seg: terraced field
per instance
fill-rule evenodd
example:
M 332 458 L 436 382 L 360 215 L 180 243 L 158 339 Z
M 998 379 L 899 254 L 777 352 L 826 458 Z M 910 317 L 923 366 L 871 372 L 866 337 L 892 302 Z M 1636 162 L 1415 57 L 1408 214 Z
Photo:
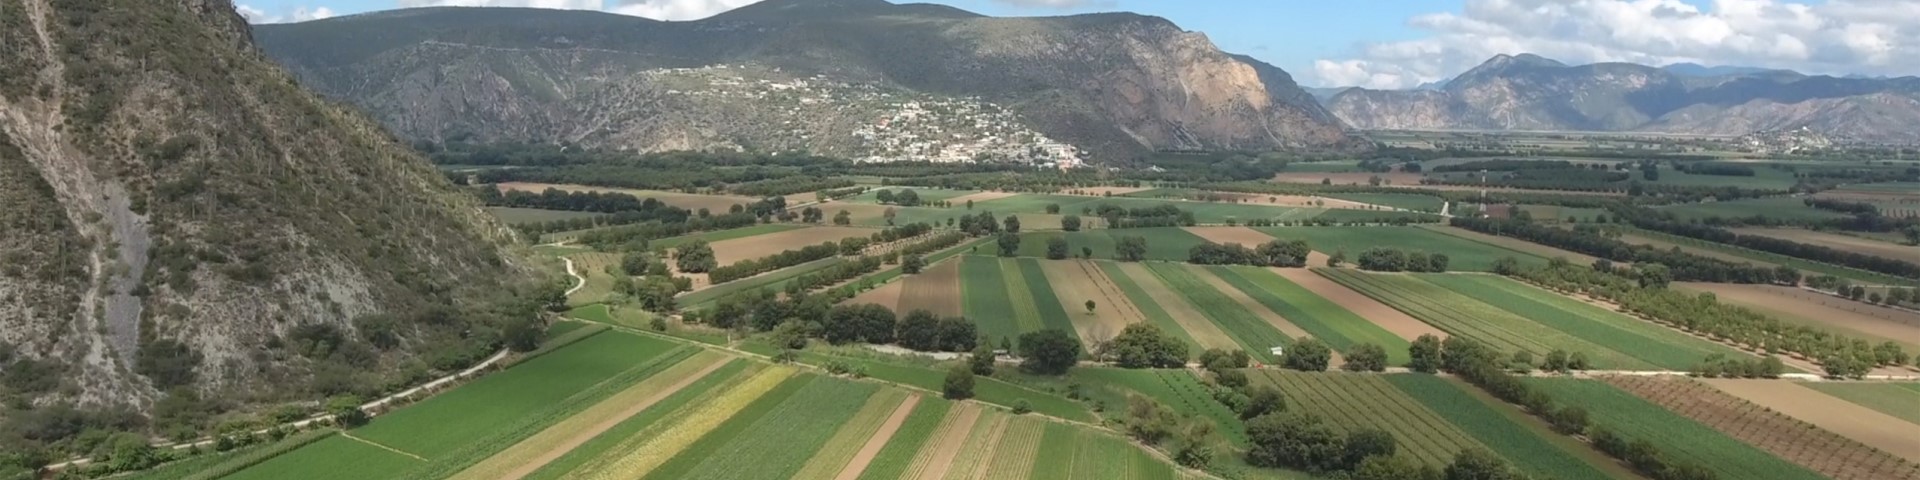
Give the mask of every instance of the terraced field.
M 1732 438 L 1710 427 L 1601 382 L 1588 380 L 1549 378 L 1528 378 L 1523 381 L 1547 393 L 1560 403 L 1579 406 L 1587 410 L 1592 421 L 1627 437 L 1649 441 L 1668 455 L 1709 468 L 1724 478 L 1817 479 L 1826 477 Z
M 1399 274 L 1371 274 L 1345 269 L 1316 269 L 1318 273 L 1446 331 L 1451 335 L 1463 336 L 1489 345 L 1504 352 L 1529 351 L 1538 359 L 1554 349 L 1584 353 L 1598 369 L 1643 370 L 1657 369 L 1656 365 L 1602 346 L 1539 322 L 1423 280 L 1419 276 Z
M 1422 280 L 1486 303 L 1576 337 L 1620 352 L 1660 368 L 1679 371 L 1691 368 L 1709 355 L 1718 354 L 1733 358 L 1748 356 L 1744 352 L 1719 344 L 1502 277 L 1482 275 L 1460 275 L 1426 274 L 1415 276 Z

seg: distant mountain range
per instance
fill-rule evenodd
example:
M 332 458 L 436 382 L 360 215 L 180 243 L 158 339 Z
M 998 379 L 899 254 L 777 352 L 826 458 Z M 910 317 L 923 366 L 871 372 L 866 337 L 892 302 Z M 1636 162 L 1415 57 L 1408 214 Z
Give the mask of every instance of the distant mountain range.
M 880 0 L 768 0 L 695 22 L 665 22 L 597 12 L 493 8 L 433 8 L 390 11 L 295 24 L 256 26 L 262 50 L 294 72 L 306 86 L 361 107 L 409 141 L 556 141 L 641 150 L 694 149 L 810 150 L 817 153 L 913 157 L 975 155 L 1007 145 L 1071 144 L 1099 159 L 1130 157 L 1155 150 L 1337 148 L 1361 144 L 1282 69 L 1217 49 L 1203 34 L 1185 31 L 1165 19 L 1124 13 L 1037 18 L 994 18 L 940 5 L 890 3 Z
M 1833 138 L 1881 142 L 1920 142 L 1920 78 L 1842 78 L 1804 75 L 1796 72 L 1745 67 L 1706 67 L 1684 64 L 1656 67 L 1624 63 L 1607 63 L 1573 66 L 1531 54 L 1497 56 L 1432 90 L 1398 90 L 1344 89 L 1323 99 L 1325 106 L 1347 124 L 1359 129 L 1439 129 L 1650 132 L 1723 135 L 1804 128 Z

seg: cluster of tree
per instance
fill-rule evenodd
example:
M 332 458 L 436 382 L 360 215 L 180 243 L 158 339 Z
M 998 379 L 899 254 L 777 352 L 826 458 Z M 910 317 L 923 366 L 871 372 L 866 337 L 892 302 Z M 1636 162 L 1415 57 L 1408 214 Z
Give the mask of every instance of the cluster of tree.
M 842 253 L 837 243 L 830 241 L 819 244 L 786 251 L 765 257 L 740 261 L 729 265 L 710 267 L 705 270 L 713 284 L 725 283 L 805 263 L 832 257 Z M 711 258 L 711 248 L 704 241 L 695 242 L 710 254 L 705 258 Z M 687 247 L 683 246 L 680 252 L 683 263 Z M 687 270 L 683 267 L 683 271 L 696 273 L 700 270 Z
M 1755 250 L 1855 268 L 1906 278 L 1920 279 L 1920 264 L 1879 256 L 1842 250 L 1822 245 L 1808 244 L 1779 238 L 1757 235 L 1741 235 L 1728 230 L 1708 225 L 1693 224 L 1677 220 L 1668 212 L 1644 208 L 1621 207 L 1614 210 L 1618 218 L 1639 228 L 1713 242 L 1738 246 Z
M 1104 218 L 1107 228 L 1139 228 L 1181 226 L 1192 226 L 1197 224 L 1193 213 L 1172 204 L 1165 204 L 1141 208 L 1125 208 L 1104 203 L 1089 207 L 1083 207 L 1082 214 Z
M 823 202 L 831 200 L 856 196 L 864 193 L 870 188 L 863 186 L 854 186 L 852 187 L 833 189 L 824 189 L 816 192 L 816 199 Z
M 1728 261 L 1685 252 L 1676 248 L 1665 250 L 1643 245 L 1635 245 L 1604 235 L 1595 225 L 1583 224 L 1570 230 L 1533 223 L 1522 218 L 1506 219 L 1454 217 L 1449 223 L 1454 226 L 1483 233 L 1516 238 L 1620 262 L 1659 264 L 1665 266 L 1658 272 L 1669 274 L 1670 280 L 1760 284 L 1797 282 L 1800 278 L 1797 270 L 1783 267 L 1772 268 Z
M 674 252 L 675 265 L 680 272 L 687 273 L 705 273 L 718 267 L 717 257 L 710 244 L 705 239 L 694 239 L 679 246 Z
M 1251 445 L 1247 455 L 1247 462 L 1256 466 L 1293 469 L 1341 478 L 1393 480 L 1518 479 L 1526 477 L 1493 453 L 1476 448 L 1461 450 L 1444 470 L 1417 464 L 1396 455 L 1397 443 L 1391 434 L 1377 429 L 1365 428 L 1343 433 L 1310 413 L 1271 413 L 1248 420 L 1246 426 Z
M 1113 184 L 1112 180 L 1092 168 L 1064 170 L 1041 168 L 1024 165 L 1000 165 L 989 171 L 977 171 L 902 178 L 883 178 L 883 184 L 890 185 L 965 190 L 1047 193 L 1059 192 L 1065 189 Z
M 752 226 L 764 222 L 758 217 L 745 212 L 705 217 L 694 217 L 678 223 L 650 222 L 597 229 L 583 232 L 575 238 L 577 242 L 604 251 L 643 251 L 649 249 L 649 241 L 699 232 L 721 230 Z
M 1148 252 L 1148 244 L 1146 238 L 1139 236 L 1122 236 L 1116 239 L 1114 250 L 1114 256 L 1115 260 L 1126 262 L 1137 262 L 1145 260 Z
M 1441 370 L 1453 374 L 1504 401 L 1520 406 L 1526 411 L 1546 421 L 1557 431 L 1570 435 L 1594 435 L 1595 431 L 1605 432 L 1613 441 L 1633 445 L 1630 449 L 1611 450 L 1607 447 L 1597 447 L 1604 452 L 1626 461 L 1641 473 L 1653 478 L 1667 480 L 1701 480 L 1717 478 L 1712 472 L 1696 465 L 1680 463 L 1662 454 L 1650 443 L 1642 439 L 1630 441 L 1612 434 L 1590 420 L 1586 411 L 1578 406 L 1555 406 L 1553 398 L 1545 392 L 1533 388 L 1508 372 L 1502 363 L 1506 357 L 1496 350 L 1467 338 L 1455 336 L 1443 341 L 1439 352 Z
M 1187 344 L 1148 323 L 1133 323 L 1124 327 L 1121 333 L 1110 340 L 1096 344 L 1093 348 L 1092 357 L 1097 361 L 1106 361 L 1122 368 L 1184 368 L 1188 358 Z
M 1022 370 L 1032 374 L 1047 375 L 1062 375 L 1078 363 L 1085 351 L 1077 335 L 1069 331 L 1056 328 L 1049 328 L 1021 334 L 1018 338 L 1017 350 Z
M 1211 465 L 1214 455 L 1214 424 L 1212 420 L 1184 413 L 1143 395 L 1128 395 L 1125 415 L 1121 420 L 1127 435 L 1146 445 L 1168 451 L 1176 463 L 1191 468 L 1205 468 Z
M 972 321 L 959 316 L 942 318 L 924 310 L 915 310 L 898 317 L 885 307 L 876 305 L 834 306 L 840 299 L 803 292 L 783 298 L 771 290 L 759 290 L 723 298 L 710 310 L 687 312 L 685 320 L 726 329 L 743 329 L 766 332 L 781 328 L 800 339 L 819 338 L 837 342 L 862 341 L 873 343 L 895 343 L 906 348 L 922 351 L 967 352 L 975 347 L 976 328 Z
M 934 227 L 931 223 L 917 222 L 904 225 L 899 225 L 887 228 L 873 234 L 870 238 L 874 243 L 886 243 L 919 236 L 932 232 Z
M 539 193 L 517 190 L 502 193 L 495 185 L 481 185 L 470 189 L 485 205 L 492 206 L 609 213 L 628 211 L 649 213 L 664 221 L 680 221 L 690 214 L 687 210 L 667 205 L 656 199 L 642 199 L 626 193 L 610 192 L 570 192 L 550 187 Z M 668 220 L 675 214 L 680 218 Z
M 1605 265 L 1582 267 L 1557 259 L 1542 266 L 1524 268 L 1516 266 L 1500 269 L 1501 273 L 1561 292 L 1579 292 L 1620 305 L 1627 312 L 1684 330 L 1723 341 L 1773 353 L 1787 352 L 1818 360 L 1835 377 L 1858 377 L 1875 366 L 1906 365 L 1912 358 L 1897 344 L 1888 341 L 1875 345 L 1864 340 L 1839 336 L 1824 330 L 1787 323 L 1745 308 L 1721 303 L 1712 295 L 1692 295 L 1652 285 L 1632 272 Z
M 798 276 L 786 284 L 784 291 L 790 295 L 806 292 L 844 282 L 877 271 L 886 263 L 889 257 L 875 256 L 865 256 Z M 859 291 L 842 294 L 837 290 L 819 293 L 830 298 L 850 298 Z M 856 284 L 849 286 L 858 287 L 863 285 Z
M 1856 285 L 1845 279 L 1831 276 L 1821 276 L 1808 279 L 1805 286 L 1857 301 L 1894 306 L 1920 306 L 1920 288 L 1885 287 L 1884 292 L 1871 290 L 1861 285 Z
M 1305 241 L 1296 239 L 1291 241 L 1274 240 L 1250 249 L 1239 244 L 1221 244 L 1210 242 L 1204 242 L 1191 248 L 1189 252 L 1188 263 L 1204 265 L 1242 265 L 1284 267 L 1303 267 L 1311 248 Z
M 911 207 L 915 206 L 919 206 L 923 204 L 917 192 L 911 189 L 901 189 L 897 191 L 891 190 L 881 190 L 876 195 L 876 200 L 882 204 L 888 204 Z
M 1301 338 L 1288 345 L 1279 359 L 1279 364 L 1284 368 L 1303 371 L 1324 371 L 1328 369 L 1331 359 L 1332 351 L 1325 343 L 1313 338 Z
M 1436 167 L 1430 170 L 1437 173 L 1456 172 L 1507 171 L 1530 170 L 1535 169 L 1552 170 L 1582 168 L 1570 162 L 1561 160 L 1498 159 L 1478 160 Z
M 727 185 L 789 177 L 798 173 L 798 169 L 784 168 L 717 168 L 708 165 L 660 166 L 617 164 L 582 164 L 577 165 L 482 170 L 472 175 L 480 183 L 522 182 L 587 185 L 603 187 L 679 191 L 691 193 L 725 193 Z
M 1708 356 L 1689 372 L 1695 376 L 1714 378 L 1777 378 L 1786 371 L 1782 361 L 1771 355 L 1761 358 L 1729 358 L 1722 354 L 1715 353 Z
M 727 190 L 735 194 L 761 197 L 782 196 L 800 193 L 825 191 L 824 190 L 852 187 L 855 183 L 849 179 L 800 175 L 728 185 Z
M 1751 177 L 1757 174 L 1751 166 L 1739 164 L 1722 162 L 1673 162 L 1676 170 L 1690 174 L 1700 175 L 1731 176 Z
M 1360 253 L 1355 264 L 1364 270 L 1392 272 L 1425 272 L 1442 273 L 1447 271 L 1450 260 L 1448 256 L 1438 253 L 1429 254 L 1418 251 L 1409 252 L 1388 248 L 1372 248 Z
M 999 233 L 1003 225 L 996 218 L 992 213 L 983 211 L 976 215 L 963 215 L 957 218 L 957 229 L 971 236 L 978 237 Z M 1010 232 L 1017 233 L 1019 226 L 1018 216 L 1009 216 L 1005 225 Z

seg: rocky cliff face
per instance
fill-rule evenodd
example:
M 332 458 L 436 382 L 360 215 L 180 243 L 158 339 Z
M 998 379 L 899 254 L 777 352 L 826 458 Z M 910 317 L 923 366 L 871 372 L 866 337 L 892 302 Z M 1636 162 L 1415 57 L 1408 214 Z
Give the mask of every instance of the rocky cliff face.
M 408 312 L 449 306 L 471 288 L 495 288 L 526 276 L 499 249 L 508 234 L 420 159 L 362 116 L 308 94 L 252 47 L 249 28 L 227 0 L 0 0 L 0 107 L 0 211 L 0 329 L 0 367 L 36 372 L 35 382 L 9 382 L 0 393 L 27 397 L 31 404 L 68 403 L 143 407 L 172 388 L 222 389 L 228 402 L 262 401 L 331 393 L 310 389 L 329 357 L 363 334 L 381 336 L 379 351 L 363 351 L 350 364 L 368 383 L 385 377 L 423 344 L 449 341 L 445 325 L 414 324 Z M 342 334 L 321 351 L 299 347 L 295 332 Z M 394 314 L 403 320 L 374 326 L 354 320 Z M 485 328 L 479 320 L 446 319 L 459 327 Z
M 320 91 L 359 104 L 408 139 L 565 141 L 648 150 L 688 147 L 791 148 L 858 156 L 868 153 L 858 137 L 840 134 L 900 113 L 897 108 L 840 97 L 825 116 L 802 105 L 780 110 L 754 102 L 716 99 L 711 88 L 663 80 L 677 69 L 727 66 L 754 73 L 749 79 L 785 83 L 799 77 L 850 85 L 898 96 L 972 100 L 1014 112 L 1021 127 L 1109 158 L 1124 158 L 1151 149 L 1260 149 L 1351 145 L 1341 125 L 1279 69 L 1221 52 L 1204 37 L 1157 18 L 1124 13 L 1051 18 L 990 18 L 936 5 L 895 5 L 880 0 L 771 0 L 701 21 L 667 23 L 596 13 L 493 9 L 421 9 L 259 28 L 263 49 Z M 372 32 L 397 32 L 350 48 L 333 46 Z M 954 116 L 955 124 L 978 120 Z
M 1920 109 L 1911 108 L 1920 97 L 1920 79 L 1842 79 L 1804 76 L 1790 72 L 1766 71 L 1715 76 L 1684 76 L 1664 69 L 1621 63 L 1568 66 L 1532 55 L 1499 56 L 1459 76 L 1438 92 L 1346 90 L 1327 100 L 1329 110 L 1359 129 L 1438 129 L 1648 131 L 1699 134 L 1736 135 L 1765 130 L 1790 130 L 1805 127 L 1830 136 L 1863 140 L 1902 142 L 1920 140 L 1920 133 L 1905 126 L 1920 118 Z

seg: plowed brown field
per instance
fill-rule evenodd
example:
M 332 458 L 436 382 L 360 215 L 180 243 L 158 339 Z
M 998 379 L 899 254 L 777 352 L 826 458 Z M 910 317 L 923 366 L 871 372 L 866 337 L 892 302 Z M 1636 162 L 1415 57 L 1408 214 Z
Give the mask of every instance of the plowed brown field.
M 1127 324 L 1144 322 L 1145 318 L 1116 285 L 1106 278 L 1092 262 L 1083 260 L 1048 260 L 1039 262 L 1047 280 L 1082 340 L 1089 343 L 1113 339 Z M 1089 300 L 1096 301 L 1096 309 L 1090 313 L 1086 311 L 1084 303 Z
M 1683 377 L 1609 376 L 1605 381 L 1637 396 L 1725 433 L 1729 436 L 1821 474 L 1840 480 L 1920 479 L 1920 467 L 1909 461 L 1842 435 L 1812 425 L 1729 394 L 1700 381 Z M 1760 395 L 1771 396 L 1777 394 L 1779 385 L 1768 385 Z M 1832 406 L 1844 405 L 1844 401 L 1831 399 Z M 1821 408 L 1818 404 L 1807 408 Z
M 719 265 L 728 265 L 744 260 L 755 259 L 773 255 L 785 251 L 848 238 L 869 236 L 877 232 L 872 229 L 845 227 L 809 227 L 754 236 L 720 241 L 711 244 Z
M 937 264 L 916 275 L 911 275 L 902 280 L 903 288 L 899 296 L 897 311 L 904 313 L 916 310 L 926 310 L 940 316 L 961 316 L 963 305 L 960 282 L 959 256 Z

